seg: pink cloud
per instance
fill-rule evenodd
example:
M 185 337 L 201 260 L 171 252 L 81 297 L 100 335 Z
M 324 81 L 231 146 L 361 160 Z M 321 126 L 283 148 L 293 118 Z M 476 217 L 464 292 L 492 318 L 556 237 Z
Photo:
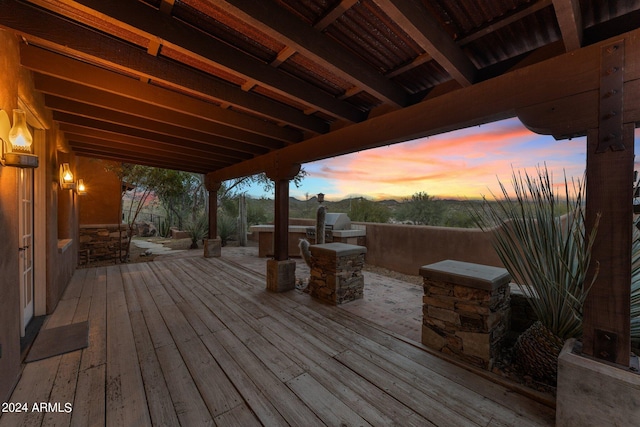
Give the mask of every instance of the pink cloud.
M 524 168 L 531 169 L 546 162 L 558 180 L 562 179 L 564 169 L 569 177 L 582 177 L 585 165 L 584 161 L 585 143 L 584 138 L 568 141 L 555 141 L 550 137 L 545 137 L 533 134 L 513 119 L 493 124 L 360 152 L 319 162 L 309 170 L 312 175 L 332 181 L 333 186 L 338 193 L 334 198 L 351 194 L 360 194 L 405 197 L 420 191 L 443 197 L 477 197 L 488 192 L 488 188 L 496 191 L 498 180 L 510 184 L 512 168 L 519 169 Z

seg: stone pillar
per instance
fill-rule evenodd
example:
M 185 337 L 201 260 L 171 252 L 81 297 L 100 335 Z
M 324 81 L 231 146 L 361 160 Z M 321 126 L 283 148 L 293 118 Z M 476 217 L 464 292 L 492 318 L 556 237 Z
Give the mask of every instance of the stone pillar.
M 364 282 L 362 271 L 366 251 L 366 247 L 337 243 L 331 243 L 310 246 L 312 256 L 308 289 L 311 296 L 329 304 L 336 305 L 363 298 Z
M 510 314 L 509 295 L 510 277 L 506 269 L 456 261 L 448 260 L 425 266 L 419 269 L 424 281 L 422 343 L 438 351 L 455 356 L 465 361 L 490 370 L 500 350 L 501 340 L 509 329 Z
M 205 180 L 205 185 L 209 194 L 208 218 L 209 216 L 208 238 L 203 240 L 204 252 L 204 258 L 213 257 L 221 257 L 221 239 L 217 235 L 217 193 L 222 183 L 211 180 L 208 175 Z
M 295 261 L 289 259 L 288 249 L 289 197 L 289 181 L 295 177 L 300 170 L 300 164 L 275 164 L 274 167 L 266 171 L 267 177 L 274 181 L 275 187 L 275 207 L 274 230 L 274 259 L 267 262 L 267 290 L 277 292 L 281 292 L 291 290 L 295 288 Z

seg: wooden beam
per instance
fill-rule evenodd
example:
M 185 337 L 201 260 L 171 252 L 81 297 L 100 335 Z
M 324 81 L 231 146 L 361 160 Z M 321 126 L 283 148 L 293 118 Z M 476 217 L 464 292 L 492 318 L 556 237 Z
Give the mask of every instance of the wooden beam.
M 178 139 L 187 139 L 211 147 L 219 147 L 239 154 L 243 153 L 253 156 L 257 154 L 264 154 L 270 150 L 266 148 L 261 148 L 238 141 L 220 137 L 215 137 L 197 130 L 180 127 L 160 121 L 137 117 L 126 113 L 103 108 L 98 106 L 90 105 L 54 96 L 47 95 L 45 99 L 47 107 L 54 111 L 115 124 L 143 131 L 147 131 L 164 135 Z
M 553 3 L 557 20 L 560 28 L 566 51 L 569 52 L 578 49 L 582 46 L 582 38 L 583 34 L 581 9 L 579 0 L 553 0 Z
M 209 144 L 205 144 L 182 138 L 172 137 L 149 131 L 140 130 L 126 126 L 106 122 L 99 120 L 76 116 L 72 114 L 57 112 L 53 112 L 53 119 L 60 123 L 71 124 L 94 129 L 126 135 L 155 142 L 195 148 L 209 147 L 209 149 L 221 158 L 228 159 L 234 161 L 245 160 L 251 158 L 251 155 L 246 154 Z
M 406 32 L 464 88 L 474 83 L 477 70 L 471 61 L 455 43 L 448 34 L 442 30 L 438 24 L 421 3 L 408 0 L 372 0 Z
M 309 59 L 325 68 L 338 77 L 364 89 L 375 97 L 397 107 L 404 107 L 407 103 L 407 94 L 404 89 L 380 75 L 372 71 L 370 66 L 355 56 L 351 52 L 332 40 L 324 36 L 318 31 L 310 27 L 298 18 L 284 10 L 273 14 L 273 6 L 266 2 L 258 1 L 249 2 L 241 0 L 213 0 L 220 8 L 233 15 L 271 37 L 292 48 Z
M 329 26 L 338 19 L 348 10 L 360 0 L 341 0 L 330 10 L 317 22 L 313 26 L 316 30 L 321 31 Z
M 176 159 L 182 157 L 195 160 L 206 160 L 211 167 L 222 167 L 232 163 L 215 155 L 215 153 L 208 151 L 156 143 L 136 138 L 94 130 L 73 125 L 62 124 L 61 128 L 68 140 L 72 140 L 78 143 L 88 144 L 95 147 L 103 147 L 117 154 L 119 149 L 127 150 L 131 152 L 138 152 L 142 154 L 153 152 L 164 157 Z
M 599 88 L 599 43 L 543 62 L 519 69 L 499 77 L 448 93 L 405 108 L 372 118 L 363 123 L 339 129 L 327 135 L 321 135 L 302 142 L 212 173 L 213 178 L 222 180 L 259 173 L 275 164 L 277 155 L 284 161 L 303 163 L 428 136 L 463 128 L 487 123 L 514 116 L 518 109 L 554 101 Z M 640 29 L 622 36 L 626 41 L 625 85 L 636 85 L 635 81 L 640 79 Z M 593 113 L 589 105 L 574 105 L 572 110 L 577 118 Z M 640 122 L 640 108 L 625 112 L 625 122 Z
M 189 172 L 205 174 L 210 170 L 208 168 L 204 169 L 193 167 L 187 164 L 179 165 L 175 163 L 167 164 L 150 160 L 146 158 L 132 158 L 120 156 L 108 153 L 97 153 L 78 151 L 75 155 L 92 158 L 128 163 L 173 170 L 179 170 Z
M 15 4 L 17 8 L 10 14 L 0 14 L 0 27 L 8 28 L 49 49 L 121 72 L 126 75 L 144 76 L 199 97 L 218 102 L 226 101 L 241 108 L 295 127 L 318 133 L 328 132 L 329 127 L 325 121 L 317 118 L 304 116 L 299 110 L 261 96 L 244 92 L 239 88 L 215 78 L 179 65 L 172 61 L 150 56 L 140 49 L 77 25 L 52 16 L 45 12 L 17 3 L 0 0 L 0 7 L 10 11 Z M 244 121 L 252 119 L 258 132 L 274 132 L 266 121 L 227 110 L 227 118 L 235 115 L 247 117 Z M 34 65 L 40 63 L 49 64 L 36 56 Z M 37 49 L 31 45 L 21 49 L 22 54 L 30 48 Z M 254 129 L 253 125 L 240 127 Z M 280 129 L 281 133 L 293 131 Z M 233 126 L 233 120 L 226 123 Z M 48 55 L 56 55 L 48 51 Z
M 512 24 L 513 23 L 522 20 L 523 18 L 552 5 L 552 0 L 539 0 L 526 8 L 505 17 L 492 24 L 482 28 L 463 38 L 457 40 L 456 44 L 461 47 L 498 30 Z
M 173 168 L 185 167 L 183 165 L 187 164 L 194 168 L 205 169 L 210 169 L 214 166 L 203 158 L 195 159 L 192 157 L 181 156 L 175 153 L 171 155 L 163 155 L 153 151 L 142 152 L 128 150 L 122 147 L 109 147 L 98 144 L 93 144 L 75 140 L 71 137 L 69 137 L 70 144 L 74 152 L 79 152 L 101 154 L 108 154 L 124 158 L 131 158 L 146 159 L 167 165 L 171 164 Z M 176 158 L 181 161 L 176 162 Z
M 290 129 L 286 129 L 257 118 L 224 109 L 213 104 L 173 91 L 139 82 L 120 74 L 29 45 L 21 45 L 21 65 L 40 74 L 49 76 L 111 94 L 169 110 L 178 115 L 187 115 L 198 121 L 206 121 L 240 130 L 241 140 L 249 140 L 250 133 L 290 143 L 299 141 L 303 138 L 300 132 Z M 214 125 L 212 133 L 219 134 L 221 127 Z M 193 127 L 206 128 L 203 123 Z M 270 108 L 276 109 L 275 102 Z M 296 114 L 304 115 L 298 111 Z
M 286 74 L 243 52 L 180 21 L 155 10 L 140 2 L 107 2 L 100 0 L 76 0 L 74 4 L 85 6 L 87 13 L 96 14 L 101 18 L 106 17 L 109 21 L 146 38 L 159 38 L 163 40 L 163 45 L 185 55 L 246 80 L 255 80 L 264 86 L 286 98 L 303 104 L 312 105 L 327 114 L 353 122 L 359 122 L 367 117 L 362 111 L 347 103 L 341 102 L 319 88 L 300 79 L 292 79 Z M 77 37 L 83 37 L 81 26 L 58 21 L 52 27 L 66 35 L 76 34 L 63 27 L 71 25 L 77 26 Z M 77 40 L 71 39 L 70 43 L 77 44 Z M 53 38 L 48 33 L 47 38 Z M 6 0 L 9 4 L 14 1 Z

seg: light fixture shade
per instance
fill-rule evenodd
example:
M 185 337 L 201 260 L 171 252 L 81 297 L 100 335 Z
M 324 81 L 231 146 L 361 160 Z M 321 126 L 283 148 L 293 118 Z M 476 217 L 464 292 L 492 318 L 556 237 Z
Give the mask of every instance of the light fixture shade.
M 78 195 L 86 195 L 87 193 L 86 187 L 84 183 L 83 179 L 78 179 L 76 187 L 76 192 L 77 190 Z
M 69 189 L 73 190 L 76 186 L 73 175 L 70 169 L 69 163 L 64 162 L 60 166 L 60 185 L 62 189 Z
M 11 145 L 11 151 L 23 153 L 32 154 L 31 146 L 32 144 L 32 137 L 27 125 L 26 118 L 26 114 L 23 110 L 17 109 L 13 109 L 13 125 L 9 132 L 8 138 Z
M 5 166 L 10 166 L 22 168 L 34 168 L 38 167 L 38 157 L 32 153 L 32 143 L 33 139 L 26 122 L 26 114 L 23 110 L 15 109 L 13 112 L 13 126 L 7 131 L 9 121 L 5 112 L 1 110 L 0 119 L 2 131 L 0 137 L 2 140 L 2 164 Z

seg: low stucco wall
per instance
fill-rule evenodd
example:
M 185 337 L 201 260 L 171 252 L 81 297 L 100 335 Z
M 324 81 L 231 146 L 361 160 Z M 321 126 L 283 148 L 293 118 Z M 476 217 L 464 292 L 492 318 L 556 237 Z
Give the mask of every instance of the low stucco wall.
M 367 250 L 366 263 L 406 274 L 417 275 L 421 266 L 448 259 L 500 267 L 503 266 L 491 243 L 491 233 L 475 229 L 391 224 L 364 223 L 358 223 L 366 226 L 366 244 Z

